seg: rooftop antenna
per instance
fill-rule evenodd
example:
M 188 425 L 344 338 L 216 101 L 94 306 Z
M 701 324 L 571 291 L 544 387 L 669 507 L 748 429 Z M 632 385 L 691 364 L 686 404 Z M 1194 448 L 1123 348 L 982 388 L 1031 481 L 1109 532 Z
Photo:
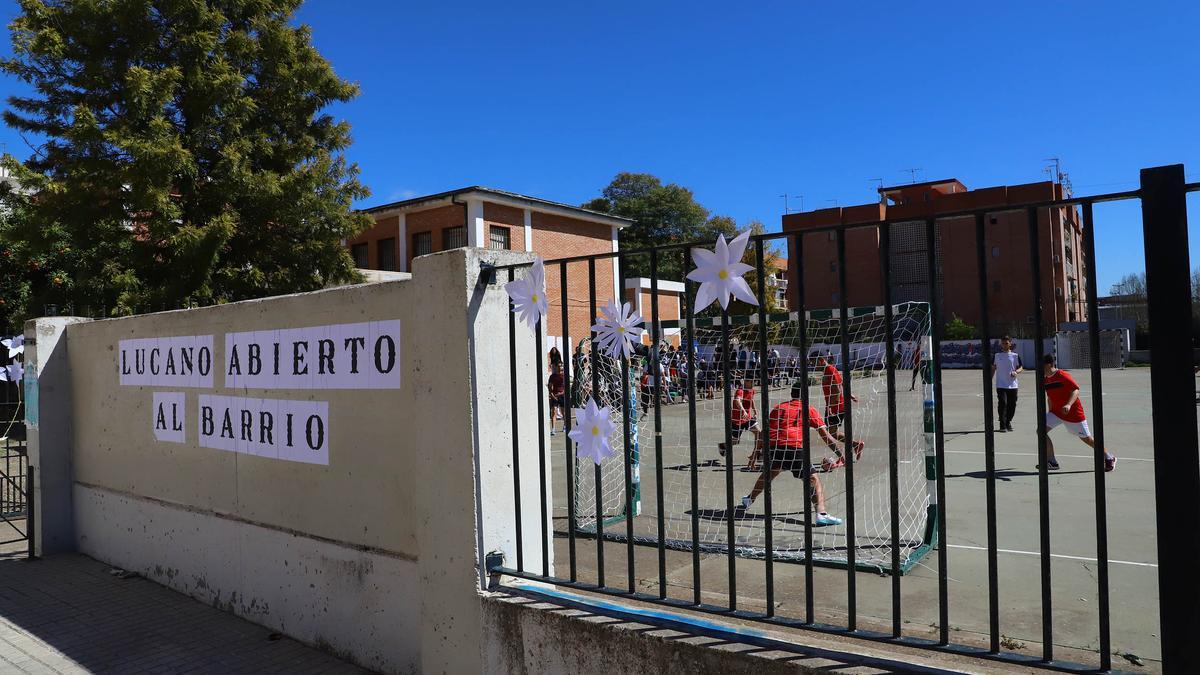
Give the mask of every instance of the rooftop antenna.
M 903 172 L 909 172 L 911 176 L 911 183 L 914 184 L 917 182 L 917 173 L 923 170 L 921 169 L 923 168 L 918 167 L 914 168 L 910 168 L 901 170 Z
M 790 213 L 789 202 L 789 197 L 795 197 L 799 196 L 801 200 L 801 212 L 803 209 L 803 196 L 795 195 L 790 195 L 786 193 L 780 196 L 784 199 L 785 209 L 784 214 L 786 215 Z
M 834 208 L 837 208 L 839 205 L 838 199 L 834 199 L 824 200 L 827 202 L 831 202 L 834 204 Z
M 866 179 L 870 182 L 874 182 L 878 183 L 877 190 L 879 194 L 880 202 L 881 203 L 885 202 L 885 198 L 883 195 L 884 182 L 882 178 L 874 178 L 870 179 Z

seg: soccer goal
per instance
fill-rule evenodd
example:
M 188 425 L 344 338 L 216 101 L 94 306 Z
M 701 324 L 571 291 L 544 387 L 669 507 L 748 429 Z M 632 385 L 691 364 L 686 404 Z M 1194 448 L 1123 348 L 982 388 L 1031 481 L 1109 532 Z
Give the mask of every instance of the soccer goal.
M 1092 363 L 1089 330 L 1063 330 L 1056 333 L 1054 343 L 1055 354 L 1058 367 L 1067 369 L 1090 368 Z M 1124 368 L 1128 357 L 1129 345 L 1129 331 L 1125 329 L 1100 329 L 1099 333 L 1100 353 L 1100 368 Z
M 631 419 L 630 458 L 634 468 L 634 533 L 640 543 L 657 544 L 660 518 L 666 546 L 675 549 L 723 553 L 728 550 L 727 461 L 733 464 L 735 502 L 748 492 L 761 472 L 746 465 L 754 444 L 750 432 L 722 458 L 717 447 L 725 439 L 724 360 L 728 360 L 731 379 L 750 374 L 756 383 L 755 408 L 761 407 L 761 372 L 758 368 L 759 322 L 757 315 L 730 317 L 727 350 L 723 348 L 721 319 L 695 318 L 692 339 L 695 355 L 696 398 L 693 405 L 676 393 L 687 393 L 686 349 L 664 369 L 663 390 L 646 390 L 638 376 L 647 363 L 641 356 L 631 359 L 628 406 L 636 415 Z M 855 539 L 849 542 L 845 525 L 812 528 L 812 550 L 805 549 L 804 483 L 785 472 L 772 483 L 772 551 L 775 560 L 800 562 L 811 556 L 815 564 L 846 566 L 848 547 L 854 546 L 857 568 L 890 571 L 892 546 L 885 313 L 880 306 L 849 310 L 851 388 L 858 401 L 852 405 L 854 439 L 865 441 L 865 450 L 854 470 Z M 904 303 L 893 307 L 897 475 L 901 573 L 908 570 L 935 544 L 934 431 L 932 369 L 921 369 L 915 382 L 911 375 L 922 354 L 927 362 L 931 352 L 928 304 Z M 801 377 L 800 361 L 809 359 L 809 402 L 824 413 L 820 371 L 810 359 L 824 353 L 840 368 L 842 358 L 840 313 L 814 310 L 802 318 L 796 313 L 767 316 L 769 400 L 772 407 L 789 399 L 792 382 Z M 625 504 L 623 438 L 614 439 L 618 455 L 601 465 L 600 528 L 606 538 L 623 540 L 626 527 L 604 529 L 629 517 Z M 734 515 L 734 550 L 739 556 L 759 558 L 765 556 L 766 526 L 761 498 L 749 511 Z M 593 465 L 579 462 L 575 478 L 576 532 L 594 535 L 598 518 Z M 602 356 L 599 363 L 600 401 L 614 407 L 614 421 L 620 429 L 621 365 Z M 847 518 L 845 469 L 820 472 L 828 512 Z M 832 454 L 813 431 L 811 438 L 813 464 Z M 660 442 L 663 474 L 661 501 L 657 493 L 654 475 Z M 653 400 L 660 396 L 662 432 L 656 439 L 653 421 Z M 662 322 L 663 329 L 680 328 L 683 339 L 688 337 L 686 322 Z M 585 361 L 576 371 L 591 379 L 590 365 Z M 757 410 L 757 417 L 765 420 L 769 411 Z

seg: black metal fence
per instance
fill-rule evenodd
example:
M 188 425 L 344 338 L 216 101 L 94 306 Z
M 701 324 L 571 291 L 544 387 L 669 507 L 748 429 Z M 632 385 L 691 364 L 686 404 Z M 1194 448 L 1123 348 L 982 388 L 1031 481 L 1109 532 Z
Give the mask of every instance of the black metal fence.
M 1085 665 L 1056 659 L 1053 609 L 1056 599 L 1051 571 L 1050 500 L 1043 377 L 1036 377 L 1038 530 L 1042 637 L 1040 657 L 1016 654 L 1002 646 L 998 571 L 996 434 L 990 369 L 982 369 L 985 471 L 988 647 L 982 648 L 953 643 L 949 618 L 947 547 L 947 509 L 943 411 L 939 274 L 927 273 L 929 306 L 928 363 L 921 364 L 927 390 L 923 429 L 928 438 L 929 524 L 923 543 L 936 552 L 938 616 L 936 640 L 907 637 L 903 631 L 901 535 L 896 371 L 904 358 L 896 339 L 890 255 L 879 256 L 885 350 L 879 375 L 886 381 L 887 493 L 889 501 L 890 561 L 880 569 L 890 573 L 891 631 L 859 628 L 855 497 L 855 362 L 850 327 L 855 312 L 848 302 L 847 233 L 877 229 L 880 250 L 887 252 L 893 221 L 865 225 L 836 225 L 755 236 L 752 241 L 759 306 L 765 306 L 767 245 L 791 241 L 792 263 L 803 265 L 805 236 L 828 233 L 836 239 L 839 337 L 834 355 L 844 383 L 844 441 L 839 441 L 845 476 L 845 622 L 818 621 L 814 598 L 814 523 L 809 425 L 804 423 L 801 465 L 810 478 L 804 481 L 802 546 L 804 615 L 777 616 L 775 599 L 776 523 L 770 477 L 776 448 L 767 429 L 761 473 L 764 479 L 761 559 L 766 598 L 762 609 L 749 610 L 739 604 L 738 561 L 747 551 L 737 543 L 733 461 L 725 462 L 724 520 L 728 577 L 723 584 L 724 605 L 704 601 L 701 556 L 713 554 L 701 539 L 697 404 L 714 380 L 723 391 L 724 447 L 733 448 L 731 413 L 734 382 L 743 377 L 757 378 L 763 422 L 772 404 L 770 320 L 764 314 L 746 321 L 757 328 L 754 349 L 760 367 L 747 369 L 731 356 L 730 330 L 735 321 L 726 310 L 709 322 L 719 328 L 719 344 L 706 370 L 696 345 L 695 284 L 684 282 L 678 327 L 684 351 L 677 370 L 688 408 L 686 462 L 675 469 L 687 475 L 686 516 L 678 519 L 692 530 L 690 540 L 674 541 L 666 531 L 663 441 L 664 365 L 657 348 L 664 340 L 658 271 L 668 256 L 677 256 L 687 271 L 691 246 L 711 247 L 708 241 L 548 261 L 546 277 L 558 285 L 557 312 L 548 318 L 566 346 L 572 344 L 571 289 L 585 282 L 589 298 L 583 311 L 590 327 L 597 321 L 597 274 L 616 259 L 614 292 L 624 293 L 625 271 L 634 255 L 646 258 L 650 271 L 650 307 L 646 322 L 652 348 L 642 355 L 651 387 L 631 383 L 631 358 L 610 359 L 615 378 L 601 373 L 605 358 L 591 333 L 590 353 L 575 356 L 563 372 L 565 392 L 573 392 L 571 378 L 586 373 L 590 397 L 606 390 L 622 421 L 618 517 L 610 518 L 599 464 L 590 472 L 579 466 L 570 437 L 549 452 L 562 453 L 567 497 L 567 575 L 552 576 L 548 553 L 555 537 L 547 518 L 546 380 L 540 324 L 537 341 L 537 392 L 517 392 L 515 322 L 509 322 L 514 438 L 522 408 L 517 401 L 533 395 L 538 402 L 540 495 L 521 495 L 519 448 L 513 447 L 516 511 L 521 512 L 523 499 L 540 499 L 542 559 L 531 565 L 520 553 L 527 533 L 518 528 L 516 565 L 495 564 L 490 572 L 712 614 L 1025 663 L 1062 671 L 1111 670 L 1109 551 L 1104 452 L 1094 452 L 1098 665 Z M 1169 327 L 1192 310 L 1185 194 L 1200 190 L 1200 184 L 1186 184 L 1182 165 L 1142 170 L 1139 190 L 933 215 L 925 219 L 926 242 L 936 242 L 940 227 L 964 227 L 963 218 L 973 218 L 984 365 L 993 361 L 988 316 L 989 290 L 985 232 L 991 212 L 1022 210 L 1027 215 L 1030 277 L 1042 279 L 1038 213 L 1058 207 L 1080 208 L 1091 353 L 1100 353 L 1093 204 L 1141 199 L 1151 326 L 1158 329 L 1152 351 L 1153 437 L 1161 645 L 1165 672 L 1200 673 L 1200 654 L 1191 643 L 1200 632 L 1200 577 L 1192 571 L 1200 555 L 1200 470 L 1190 335 Z M 791 319 L 798 322 L 799 372 L 802 410 L 809 411 L 809 316 L 802 272 Z M 656 528 L 635 533 L 634 520 L 640 496 L 639 453 L 654 452 Z M 691 551 L 691 598 L 669 596 L 666 555 L 671 547 Z M 639 390 L 653 399 L 652 426 L 644 436 L 653 439 L 654 448 L 638 448 L 636 395 Z M 1044 336 L 1042 283 L 1031 284 L 1037 364 L 1042 362 Z M 636 545 L 657 548 L 655 583 L 639 587 Z M 596 580 L 582 580 L 577 564 L 585 536 L 595 548 Z M 1091 399 L 1096 447 L 1104 448 L 1104 401 L 1098 393 Z M 616 582 L 605 577 L 605 554 L 624 552 L 626 577 Z M 1101 392 L 1103 376 L 1098 358 L 1090 361 L 1091 392 Z M 934 245 L 926 246 L 928 271 L 938 269 Z M 580 510 L 586 506 L 594 523 L 582 526 Z M 507 267 L 507 279 L 517 278 L 520 266 Z M 587 505 L 577 499 L 581 490 L 590 492 Z M 569 406 L 563 426 L 572 429 Z
M 22 381 L 2 381 L 0 385 L 0 545 L 11 544 L 29 540 L 31 518 L 28 495 L 30 486 L 22 389 Z M 1 368 L 15 359 L 7 350 L 0 346 L 0 353 L 4 356 Z

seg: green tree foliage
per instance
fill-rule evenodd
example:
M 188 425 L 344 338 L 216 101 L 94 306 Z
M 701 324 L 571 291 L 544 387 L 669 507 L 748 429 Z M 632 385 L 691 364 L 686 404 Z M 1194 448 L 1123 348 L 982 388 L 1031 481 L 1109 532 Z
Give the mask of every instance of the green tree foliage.
M 583 204 L 583 208 L 629 218 L 635 222 L 620 232 L 620 243 L 622 250 L 631 251 L 676 243 L 714 240 L 719 233 L 730 237 L 736 235 L 738 229 L 733 219 L 726 216 L 711 216 L 708 210 L 697 202 L 691 189 L 674 184 L 665 184 L 654 175 L 623 172 L 617 175 L 601 192 L 601 196 Z M 660 255 L 657 273 L 660 279 L 681 280 L 686 272 L 683 263 L 682 253 L 677 251 Z M 650 276 L 649 255 L 633 255 L 626 258 L 626 276 Z
M 966 323 L 958 316 L 952 313 L 952 318 L 944 325 L 943 339 L 950 340 L 963 340 L 974 339 L 977 335 L 977 331 L 975 327 Z
M 353 99 L 357 87 L 339 78 L 312 45 L 309 28 L 289 25 L 302 0 L 20 0 L 21 12 L 10 26 L 13 56 L 0 62 L 1 70 L 32 86 L 33 94 L 9 97 L 3 120 L 12 127 L 44 142 L 22 166 L 12 166 L 16 179 L 35 194 L 24 217 L 5 234 L 29 261 L 68 256 L 60 284 L 52 277 L 32 279 L 27 298 L 34 314 L 49 302 L 77 309 L 88 306 L 117 314 L 194 302 L 203 304 L 315 289 L 357 277 L 342 241 L 370 225 L 369 217 L 352 211 L 352 201 L 369 194 L 341 153 L 350 143 L 349 126 L 322 112 L 328 105 Z

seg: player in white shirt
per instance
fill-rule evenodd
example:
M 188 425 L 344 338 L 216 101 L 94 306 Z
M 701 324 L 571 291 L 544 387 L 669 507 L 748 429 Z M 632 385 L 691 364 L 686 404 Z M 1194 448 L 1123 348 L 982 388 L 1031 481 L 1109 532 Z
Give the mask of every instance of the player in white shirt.
M 1017 377 L 1023 370 L 1019 355 L 1013 349 L 1013 342 L 1011 337 L 1006 335 L 1001 340 L 1001 350 L 993 355 L 992 371 L 995 381 L 997 400 L 998 430 L 1002 432 L 1007 431 L 1013 431 L 1011 422 L 1015 412 L 1018 394 L 1018 382 Z

